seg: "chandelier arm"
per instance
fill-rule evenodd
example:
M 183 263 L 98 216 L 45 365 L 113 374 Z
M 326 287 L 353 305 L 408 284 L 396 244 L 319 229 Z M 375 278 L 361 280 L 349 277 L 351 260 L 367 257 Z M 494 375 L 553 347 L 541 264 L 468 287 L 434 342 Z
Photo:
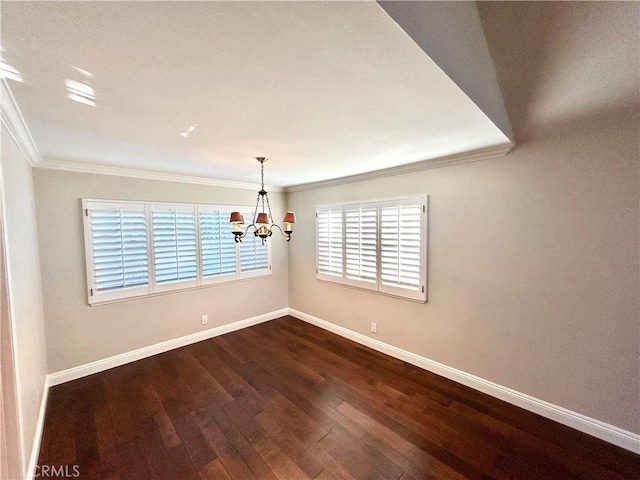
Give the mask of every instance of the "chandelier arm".
M 255 228 L 254 224 L 250 224 L 239 234 L 236 233 L 234 237 L 235 242 L 237 243 L 241 243 L 243 238 L 247 236 L 250 227 L 253 226 Z
M 241 234 L 241 238 L 244 238 L 249 232 L 252 227 L 253 227 L 254 230 L 257 230 L 257 225 L 256 227 L 255 223 L 254 223 L 247 225 L 247 226 L 243 234 L 242 236 Z
M 272 232 L 273 230 L 273 228 L 277 228 L 280 232 L 283 237 L 289 242 L 291 238 L 291 233 L 285 233 L 279 225 L 275 224 L 273 224 L 271 230 Z
M 273 228 L 277 228 L 283 236 L 284 237 L 286 238 L 287 236 L 279 225 L 273 223 L 271 231 Z

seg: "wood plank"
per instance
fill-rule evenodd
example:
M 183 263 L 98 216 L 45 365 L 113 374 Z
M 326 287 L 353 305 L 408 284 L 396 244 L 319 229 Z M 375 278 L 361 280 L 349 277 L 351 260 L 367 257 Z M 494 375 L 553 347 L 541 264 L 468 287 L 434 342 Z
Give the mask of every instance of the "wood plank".
M 172 423 L 181 441 L 189 455 L 197 471 L 216 458 L 216 455 L 196 423 L 190 414 L 182 404 L 176 399 L 170 399 L 163 403 L 164 408 Z
M 329 433 L 319 442 L 324 450 L 340 464 L 344 468 L 352 474 L 355 478 L 363 480 L 371 480 L 383 478 L 382 474 L 372 467 L 366 459 L 357 455 L 345 444 L 339 441 L 333 434 Z
M 245 478 L 249 480 L 256 480 L 255 476 L 236 448 L 220 429 L 207 410 L 204 408 L 194 412 L 194 416 L 203 434 L 217 455 L 225 469 L 232 478 L 240 479 Z
M 211 416 L 227 439 L 231 442 L 245 462 L 259 480 L 276 480 L 277 478 L 269 467 L 249 442 L 241 433 L 231 420 L 221 409 L 213 408 L 207 410 L 208 415 Z
M 287 456 L 284 452 L 262 429 L 257 422 L 253 420 L 240 426 L 239 427 L 244 436 L 258 453 L 273 472 L 280 480 L 299 479 L 307 479 L 312 478 L 305 473 L 298 465 L 294 459 Z
M 201 480 L 232 480 L 228 473 L 222 464 L 219 459 L 215 459 L 200 470 L 199 475 Z

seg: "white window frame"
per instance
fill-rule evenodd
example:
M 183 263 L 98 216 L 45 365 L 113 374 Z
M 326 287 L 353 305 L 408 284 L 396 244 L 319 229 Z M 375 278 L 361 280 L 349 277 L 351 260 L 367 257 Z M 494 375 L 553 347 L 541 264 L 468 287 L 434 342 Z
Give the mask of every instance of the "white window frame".
M 372 292 L 379 294 L 396 297 L 423 303 L 427 301 L 428 223 L 428 195 L 423 195 L 349 203 L 316 206 L 316 279 L 320 281 L 342 285 Z M 381 208 L 387 206 L 415 205 L 418 203 L 421 207 L 419 275 L 421 285 L 418 290 L 383 284 L 381 278 Z M 376 266 L 376 282 L 369 282 L 347 277 L 346 260 L 346 235 L 347 209 L 376 207 L 377 211 Z M 320 268 L 319 256 L 319 235 L 318 224 L 319 212 L 342 211 L 342 270 L 341 274 L 322 272 Z
M 272 272 L 272 249 L 271 242 L 267 240 L 268 256 L 267 268 L 245 272 L 240 272 L 240 243 L 235 244 L 235 259 L 236 267 L 234 273 L 215 277 L 204 278 L 203 271 L 201 228 L 200 212 L 220 211 L 226 214 L 235 211 L 254 209 L 252 205 L 223 205 L 128 201 L 82 198 L 82 210 L 84 231 L 87 297 L 89 305 L 93 306 L 198 288 L 202 288 L 271 276 Z M 108 292 L 99 293 L 96 288 L 94 282 L 95 267 L 91 226 L 90 209 L 112 209 L 114 208 L 131 209 L 145 212 L 147 243 L 148 286 L 124 288 Z M 193 211 L 195 215 L 197 268 L 196 280 L 179 281 L 160 285 L 156 284 L 155 265 L 155 257 L 153 241 L 153 227 L 152 210 L 154 206 L 163 209 L 174 209 L 184 211 Z M 232 236 L 232 229 L 230 223 L 228 234 Z

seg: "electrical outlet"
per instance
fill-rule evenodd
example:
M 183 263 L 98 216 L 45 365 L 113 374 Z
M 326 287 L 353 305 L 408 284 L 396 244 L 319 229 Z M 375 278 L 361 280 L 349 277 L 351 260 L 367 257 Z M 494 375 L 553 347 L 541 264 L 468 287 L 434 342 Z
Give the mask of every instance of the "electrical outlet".
M 373 322 L 371 324 L 371 332 L 373 333 L 377 333 L 377 324 Z
M 208 322 L 208 315 L 202 315 L 201 317 L 201 321 L 202 325 L 206 325 Z

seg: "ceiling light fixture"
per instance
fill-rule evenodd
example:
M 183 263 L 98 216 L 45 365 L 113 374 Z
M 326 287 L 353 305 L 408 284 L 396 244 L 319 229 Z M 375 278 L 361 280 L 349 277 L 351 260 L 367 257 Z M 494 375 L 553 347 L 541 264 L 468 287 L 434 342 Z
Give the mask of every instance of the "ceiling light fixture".
M 295 213 L 291 211 L 287 211 L 284 218 L 285 228 L 284 230 L 278 225 L 274 223 L 271 211 L 268 195 L 264 187 L 264 164 L 268 159 L 264 157 L 255 157 L 261 163 L 261 189 L 258 193 L 256 204 L 251 224 L 250 224 L 243 230 L 244 219 L 240 212 L 235 211 L 231 213 L 230 221 L 233 225 L 233 232 L 236 243 L 241 242 L 244 237 L 248 234 L 251 228 L 253 228 L 255 236 L 259 236 L 264 244 L 266 239 L 272 235 L 274 228 L 277 228 L 286 239 L 290 241 L 293 230 L 293 224 L 296 222 Z M 262 211 L 258 213 L 259 205 Z M 265 210 L 265 202 L 268 213 Z

